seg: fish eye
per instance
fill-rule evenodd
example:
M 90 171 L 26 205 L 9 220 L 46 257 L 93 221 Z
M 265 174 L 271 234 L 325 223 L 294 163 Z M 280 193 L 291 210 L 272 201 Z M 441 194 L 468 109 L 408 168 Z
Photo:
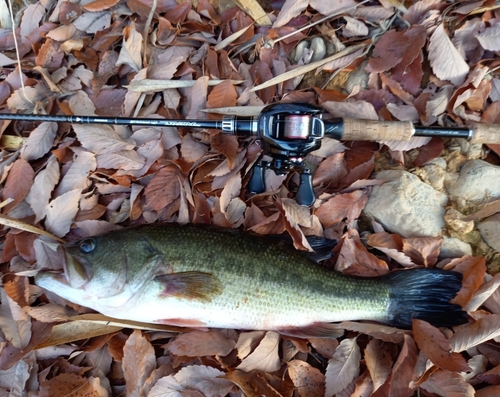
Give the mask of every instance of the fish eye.
M 85 253 L 89 253 L 91 252 L 95 249 L 96 245 L 96 240 L 92 238 L 87 238 L 82 241 L 79 246 L 81 252 Z

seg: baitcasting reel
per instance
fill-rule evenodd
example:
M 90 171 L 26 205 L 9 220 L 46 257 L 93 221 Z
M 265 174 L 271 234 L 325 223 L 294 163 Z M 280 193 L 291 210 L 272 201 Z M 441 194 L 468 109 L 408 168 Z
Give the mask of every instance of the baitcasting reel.
M 296 200 L 300 205 L 309 206 L 313 204 L 315 200 L 312 182 L 312 174 L 303 161 L 304 157 L 309 153 L 318 149 L 325 134 L 325 126 L 322 120 L 323 109 L 312 105 L 301 103 L 280 103 L 266 106 L 250 126 L 249 131 L 243 131 L 239 128 L 235 128 L 235 125 L 241 125 L 241 121 L 236 117 L 224 117 L 222 131 L 231 132 L 236 131 L 237 135 L 243 136 L 248 134 L 257 135 L 264 153 L 272 157 L 273 161 L 259 161 L 254 166 L 248 188 L 251 193 L 260 193 L 265 191 L 264 175 L 267 168 L 271 169 L 279 175 L 286 174 L 291 171 L 299 173 L 300 181 L 296 196 Z

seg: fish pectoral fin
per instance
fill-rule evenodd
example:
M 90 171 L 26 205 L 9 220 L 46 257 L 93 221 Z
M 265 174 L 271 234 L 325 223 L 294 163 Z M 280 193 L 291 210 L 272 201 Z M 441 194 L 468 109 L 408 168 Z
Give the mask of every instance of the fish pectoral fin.
M 216 296 L 220 294 L 222 290 L 222 286 L 218 278 L 212 274 L 192 271 L 187 272 L 183 272 L 160 275 L 156 276 L 156 279 L 161 282 L 164 287 L 164 289 L 160 295 L 164 296 L 182 298 L 209 302 Z
M 301 327 L 289 327 L 277 329 L 276 331 L 283 335 L 300 338 L 336 338 L 340 337 L 344 334 L 345 330 L 338 324 L 316 322 L 307 326 Z
M 169 318 L 171 319 L 160 319 L 155 321 L 155 323 L 178 327 L 184 327 L 195 328 L 198 330 L 208 330 L 205 323 L 201 321 L 192 319 L 191 319 Z

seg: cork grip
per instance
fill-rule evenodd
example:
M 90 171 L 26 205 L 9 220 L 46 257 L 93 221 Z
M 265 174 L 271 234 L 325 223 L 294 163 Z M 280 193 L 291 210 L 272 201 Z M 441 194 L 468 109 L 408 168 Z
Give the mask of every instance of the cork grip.
M 500 125 L 496 124 L 497 125 L 492 125 L 477 123 L 471 123 L 470 128 L 472 129 L 473 135 L 469 142 L 476 143 L 481 143 L 500 144 Z
M 408 121 L 392 121 L 388 122 L 384 121 L 344 118 L 344 131 L 342 135 L 342 140 L 362 140 L 381 141 L 394 140 L 407 141 L 413 136 L 414 130 L 412 122 Z

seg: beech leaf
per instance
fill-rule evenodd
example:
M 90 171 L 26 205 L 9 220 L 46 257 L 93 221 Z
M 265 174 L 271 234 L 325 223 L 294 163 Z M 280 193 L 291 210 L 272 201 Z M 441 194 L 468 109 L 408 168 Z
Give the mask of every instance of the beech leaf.
M 281 361 L 278 353 L 280 336 L 277 332 L 268 331 L 256 349 L 241 362 L 241 363 L 235 368 L 246 372 L 259 370 L 257 371 L 273 372 L 278 370 L 281 366 Z
M 498 325 L 500 322 L 500 314 L 491 314 L 482 318 L 481 318 L 472 324 L 467 324 L 457 327 L 454 335 L 450 338 L 450 342 L 453 352 L 462 352 L 496 337 L 500 336 L 500 329 Z
M 432 69 L 438 78 L 442 80 L 448 80 L 457 86 L 463 83 L 470 69 L 468 65 L 453 44 L 444 29 L 444 25 L 440 23 L 430 38 L 429 47 L 429 58 Z
M 173 354 L 181 356 L 195 357 L 200 356 L 213 356 L 217 355 L 224 356 L 228 355 L 235 348 L 235 342 L 227 337 L 218 330 L 200 331 L 195 330 L 190 332 L 181 334 L 172 342 L 168 346 L 168 350 Z
M 19 204 L 27 195 L 32 185 L 34 176 L 34 171 L 28 162 L 21 158 L 15 161 L 9 173 L 2 192 L 2 200 L 12 199 L 13 201 L 2 209 L 6 213 Z
M 91 182 L 88 177 L 90 172 L 96 170 L 96 159 L 94 154 L 79 148 L 75 148 L 74 160 L 59 184 L 56 190 L 56 195 L 61 195 L 75 189 L 86 189 Z
M 474 388 L 467 382 L 461 374 L 445 370 L 438 370 L 430 375 L 430 376 L 425 382 L 420 385 L 423 389 L 431 393 L 435 393 L 444 397 L 471 397 L 475 396 Z
M 299 360 L 294 360 L 288 363 L 288 373 L 293 383 L 301 397 L 323 397 L 325 394 L 325 376 L 318 369 L 313 367 L 306 362 Z
M 293 18 L 299 15 L 302 11 L 306 9 L 309 4 L 309 0 L 286 0 L 281 9 L 273 25 L 273 28 L 277 28 L 282 26 L 289 22 Z
M 109 153 L 121 150 L 130 150 L 134 149 L 134 145 L 122 139 L 112 127 L 108 125 L 91 125 L 87 124 L 83 125 L 75 124 L 72 126 L 76 133 L 78 139 L 84 148 L 88 149 L 90 152 L 97 153 L 105 152 Z
M 17 303 L 7 295 L 3 287 L 0 291 L 1 300 L 0 307 L 0 325 L 3 333 L 8 341 L 15 347 L 19 349 L 24 349 L 28 344 L 31 338 L 31 321 L 29 317 Z
M 391 372 L 393 360 L 388 349 L 384 348 L 385 343 L 377 339 L 371 339 L 365 350 L 365 361 L 373 383 L 373 390 L 374 392 L 380 388 L 387 380 Z
M 445 337 L 440 330 L 423 320 L 413 319 L 412 327 L 413 329 L 414 338 L 418 346 L 433 363 L 442 369 L 445 369 L 450 371 L 463 372 L 470 371 L 470 368 L 461 354 L 452 352 L 450 341 Z
M 340 393 L 358 376 L 361 356 L 360 350 L 355 337 L 351 339 L 344 339 L 337 348 L 333 357 L 329 360 L 326 372 L 326 397 L 331 397 Z
M 37 175 L 31 188 L 26 198 L 26 200 L 30 205 L 36 216 L 35 223 L 44 218 L 46 211 L 46 207 L 50 200 L 52 191 L 59 180 L 60 175 L 59 166 L 57 159 L 53 154 L 47 162 L 46 168 Z
M 219 378 L 225 374 L 225 373 L 215 368 L 203 365 L 193 365 L 181 369 L 174 377 L 179 383 L 179 384 L 188 389 L 193 389 L 202 392 L 205 397 L 215 397 L 227 395 L 233 387 L 233 383 L 228 380 Z
M 476 37 L 482 47 L 487 50 L 494 51 L 500 51 L 500 23 L 497 22 L 495 25 L 485 29 L 484 31 L 476 35 Z
M 51 149 L 57 130 L 57 124 L 52 122 L 43 122 L 31 132 L 26 142 L 21 149 L 21 158 L 27 161 L 35 160 L 45 155 Z
M 51 233 L 59 237 L 63 237 L 67 234 L 79 208 L 78 204 L 81 197 L 81 189 L 76 189 L 67 192 L 53 200 L 47 205 L 45 225 L 45 229 Z
M 122 363 L 123 373 L 126 384 L 126 388 L 127 396 L 143 396 L 141 391 L 147 379 L 155 368 L 156 366 L 156 358 L 153 346 L 151 344 L 142 334 L 141 330 L 134 330 L 125 343 L 123 350 L 123 359 Z

